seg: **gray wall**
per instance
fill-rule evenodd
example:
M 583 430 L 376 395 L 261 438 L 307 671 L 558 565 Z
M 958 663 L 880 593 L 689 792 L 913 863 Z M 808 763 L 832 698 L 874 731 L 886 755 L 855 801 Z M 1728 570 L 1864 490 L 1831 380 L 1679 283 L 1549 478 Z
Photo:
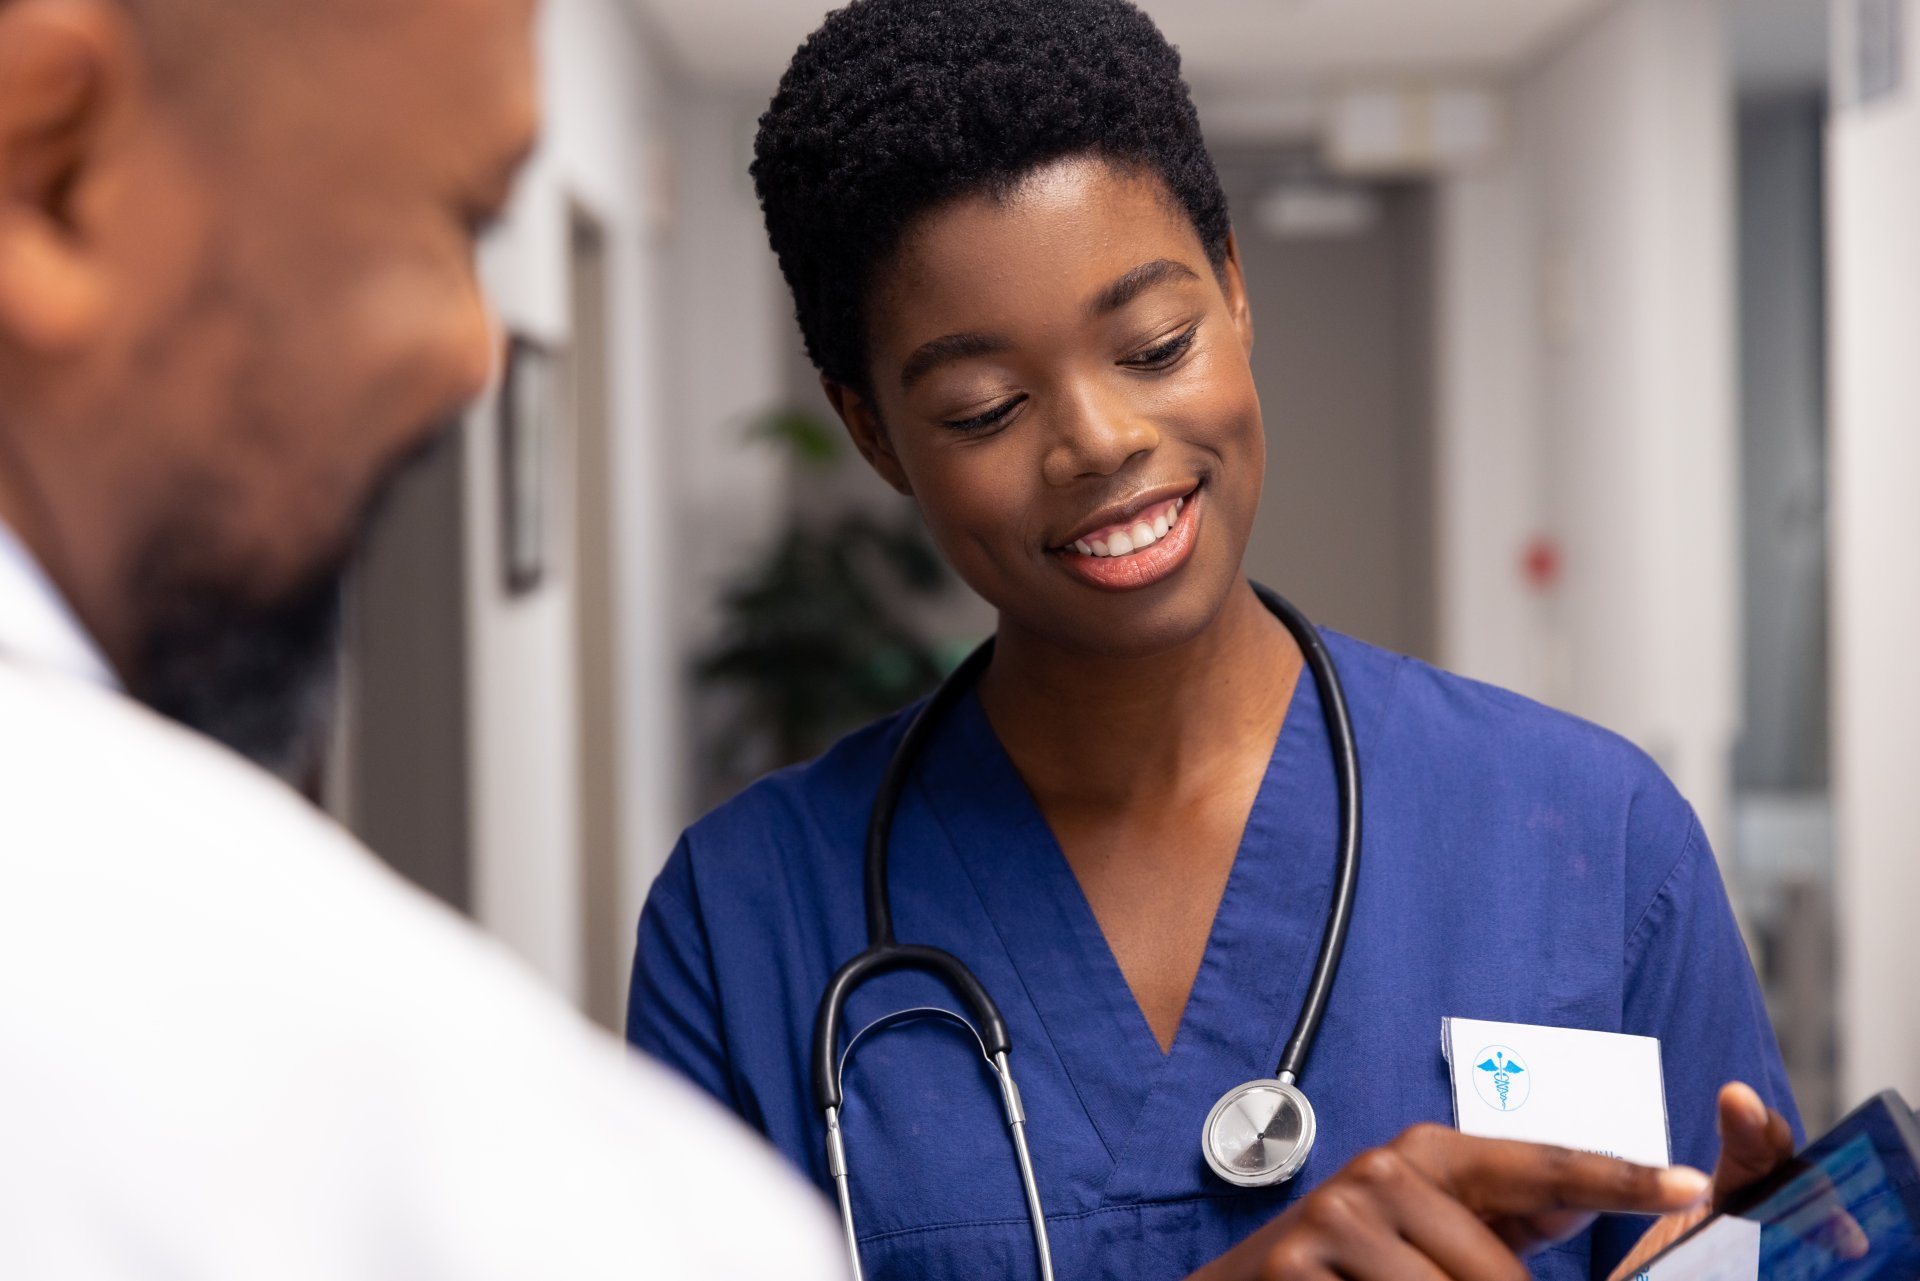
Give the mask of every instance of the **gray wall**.
M 1252 213 L 1273 169 L 1255 157 L 1228 155 L 1221 159 L 1236 222 L 1256 328 L 1253 364 L 1268 435 L 1268 467 L 1261 511 L 1247 557 L 1248 572 L 1288 595 L 1317 621 L 1389 648 L 1430 658 L 1435 650 L 1433 465 L 1431 444 L 1432 216 L 1430 195 L 1421 187 L 1384 188 L 1379 223 L 1362 235 L 1280 240 L 1263 233 Z
M 1826 287 L 1823 188 L 1824 94 L 1814 89 L 1748 95 L 1739 112 L 1739 232 L 1743 722 L 1734 755 L 1736 831 L 1729 876 L 1749 926 L 1784 1059 L 1810 1130 L 1825 1125 L 1839 1112 L 1834 1005 L 1836 962 L 1831 811 L 1828 800 L 1830 722 L 1828 621 Z
M 467 687 L 469 655 L 465 590 L 462 441 L 452 433 L 395 486 L 374 528 L 350 593 L 345 761 L 348 825 L 370 848 L 416 884 L 461 911 L 472 909 Z
M 1744 671 L 1743 729 L 1736 753 L 1736 785 L 1742 789 L 1799 790 L 1824 788 L 1828 771 L 1825 463 L 1825 305 L 1822 151 L 1825 107 L 1818 92 L 1749 98 L 1739 113 L 1739 247 Z

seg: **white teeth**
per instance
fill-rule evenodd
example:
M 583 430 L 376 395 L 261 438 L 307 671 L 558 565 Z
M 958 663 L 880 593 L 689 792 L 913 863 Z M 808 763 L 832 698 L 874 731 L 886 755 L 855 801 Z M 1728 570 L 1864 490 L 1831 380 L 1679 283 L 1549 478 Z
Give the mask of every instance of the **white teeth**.
M 1139 520 L 1130 528 L 1112 534 L 1108 540 L 1084 539 L 1075 541 L 1072 546 L 1079 554 L 1102 558 L 1124 556 L 1150 546 L 1166 536 L 1177 521 L 1186 504 L 1186 499 L 1182 497 L 1174 500 L 1150 521 L 1143 519 Z

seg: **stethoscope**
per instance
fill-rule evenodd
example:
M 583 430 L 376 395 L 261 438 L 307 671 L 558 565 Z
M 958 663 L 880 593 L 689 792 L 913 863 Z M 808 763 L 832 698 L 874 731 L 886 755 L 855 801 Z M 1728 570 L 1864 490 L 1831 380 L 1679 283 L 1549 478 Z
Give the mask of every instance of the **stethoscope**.
M 845 1067 L 856 1045 L 870 1035 L 909 1020 L 936 1019 L 955 1023 L 973 1033 L 987 1066 L 998 1082 L 1030 1218 L 1042 1281 L 1053 1279 L 1049 1238 L 1026 1137 L 1027 1120 L 1009 1064 L 1011 1046 L 1006 1022 L 985 988 L 959 959 L 936 947 L 900 943 L 895 938 L 890 904 L 889 845 L 893 821 L 911 772 L 935 731 L 989 665 L 993 644 L 990 639 L 967 657 L 915 715 L 887 765 L 874 800 L 865 842 L 864 893 L 869 946 L 835 972 L 823 993 L 814 1028 L 812 1090 L 824 1119 L 829 1172 L 835 1186 L 855 1281 L 862 1277 L 840 1118 Z M 1202 1150 L 1209 1167 L 1223 1180 L 1242 1187 L 1266 1187 L 1289 1180 L 1305 1165 L 1316 1138 L 1315 1113 L 1297 1083 L 1323 1016 L 1351 921 L 1358 875 L 1361 811 L 1358 755 L 1344 690 L 1323 640 L 1309 620 L 1279 595 L 1255 583 L 1254 591 L 1297 641 L 1319 691 L 1336 770 L 1339 816 L 1337 865 L 1328 919 L 1302 1008 L 1273 1077 L 1248 1081 L 1229 1090 L 1211 1109 L 1202 1128 Z M 839 1045 L 846 1004 L 852 991 L 877 974 L 912 969 L 934 976 L 960 997 L 974 1018 L 972 1025 L 953 1012 L 930 1007 L 900 1011 L 864 1028 L 842 1050 Z

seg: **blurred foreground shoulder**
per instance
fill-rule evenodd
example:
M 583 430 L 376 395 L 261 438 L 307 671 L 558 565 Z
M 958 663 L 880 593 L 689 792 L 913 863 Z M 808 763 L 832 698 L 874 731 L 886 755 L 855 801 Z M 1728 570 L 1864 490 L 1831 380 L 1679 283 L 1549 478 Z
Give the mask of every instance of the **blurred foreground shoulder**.
M 529 1278 L 839 1276 L 838 1250 L 824 1206 L 751 1135 L 682 1083 L 589 1027 L 500 947 L 403 883 L 297 796 L 237 758 L 105 691 L 0 666 L 0 1091 L 15 1102 L 0 1153 L 0 1274 L 88 1281 L 152 1276 L 291 1277 L 306 1281 L 518 1281 Z

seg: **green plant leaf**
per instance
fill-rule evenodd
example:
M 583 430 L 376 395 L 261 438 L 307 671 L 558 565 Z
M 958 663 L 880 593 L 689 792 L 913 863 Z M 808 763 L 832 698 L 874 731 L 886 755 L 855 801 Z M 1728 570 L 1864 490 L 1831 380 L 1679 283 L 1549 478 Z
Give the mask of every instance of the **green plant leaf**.
M 783 445 L 798 463 L 813 468 L 827 467 L 839 462 L 846 450 L 840 428 L 817 414 L 794 408 L 784 408 L 761 416 L 749 424 L 748 437 Z
M 843 733 L 906 705 L 934 686 L 951 667 L 952 655 L 917 633 L 906 610 L 912 600 L 933 598 L 950 589 L 953 579 L 910 507 L 894 519 L 855 510 L 815 522 L 791 521 L 722 593 L 722 627 L 713 645 L 696 659 L 695 677 L 704 684 L 732 687 L 745 698 L 741 715 L 716 746 L 717 758 L 742 761 L 754 755 L 752 743 L 771 743 L 781 764 L 817 754 Z

